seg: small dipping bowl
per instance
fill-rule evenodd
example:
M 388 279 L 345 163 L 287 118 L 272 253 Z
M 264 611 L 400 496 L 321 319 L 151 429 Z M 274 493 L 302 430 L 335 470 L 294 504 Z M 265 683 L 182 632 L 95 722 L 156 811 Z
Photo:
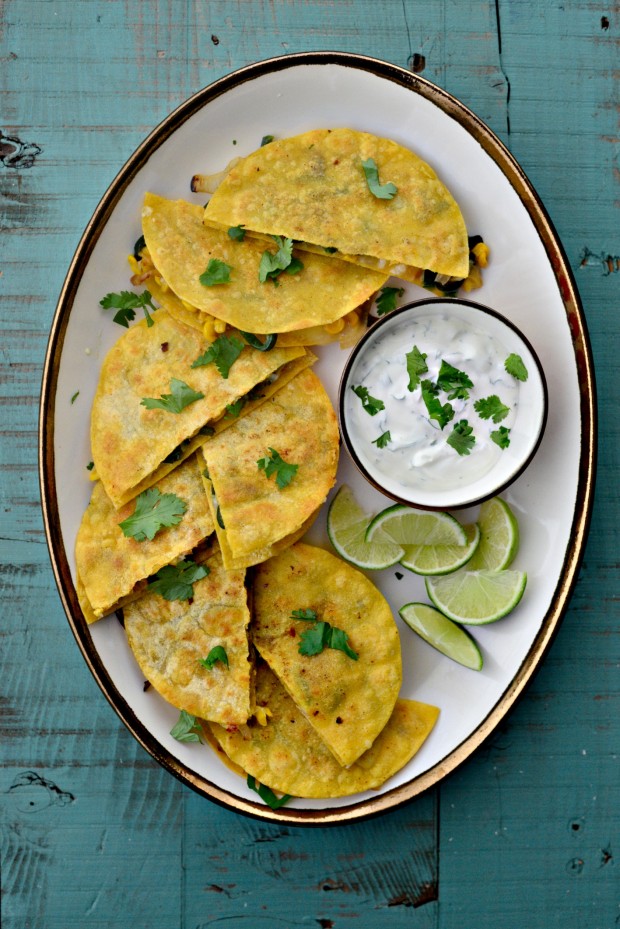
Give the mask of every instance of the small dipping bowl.
M 524 471 L 538 449 L 547 420 L 547 388 L 540 362 L 528 340 L 513 323 L 493 309 L 464 299 L 425 299 L 396 309 L 373 324 L 353 349 L 343 371 L 339 392 L 339 414 L 342 439 L 356 467 L 374 487 L 398 502 L 424 509 L 456 509 L 477 504 L 500 493 Z M 454 415 L 441 427 L 440 420 L 449 417 L 452 409 Z

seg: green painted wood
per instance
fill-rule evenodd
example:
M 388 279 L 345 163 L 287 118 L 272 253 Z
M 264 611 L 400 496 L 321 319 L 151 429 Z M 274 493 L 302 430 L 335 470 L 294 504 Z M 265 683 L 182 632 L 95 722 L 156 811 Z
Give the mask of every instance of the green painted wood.
M 0 132 L 22 141 L 23 166 L 11 167 L 0 147 L 0 590 L 2 594 L 0 724 L 1 924 L 9 929 L 95 927 L 203 927 L 225 922 L 234 927 L 434 927 L 609 929 L 618 924 L 619 743 L 617 565 L 618 537 L 618 420 L 615 379 L 620 274 L 613 260 L 618 255 L 617 92 L 618 12 L 584 1 L 485 0 L 471 5 L 445 0 L 278 0 L 271 2 L 153 0 L 6 0 L 0 6 Z M 584 566 L 565 622 L 538 676 L 499 732 L 437 790 L 385 817 L 341 828 L 307 830 L 270 826 L 236 815 L 194 795 L 156 765 L 130 737 L 102 696 L 78 653 L 54 588 L 39 512 L 36 465 L 38 392 L 46 339 L 58 292 L 79 236 L 107 185 L 143 137 L 186 96 L 238 66 L 273 55 L 315 49 L 354 51 L 415 68 L 471 107 L 513 151 L 534 183 L 562 239 L 582 295 L 597 365 L 602 431 L 597 501 Z

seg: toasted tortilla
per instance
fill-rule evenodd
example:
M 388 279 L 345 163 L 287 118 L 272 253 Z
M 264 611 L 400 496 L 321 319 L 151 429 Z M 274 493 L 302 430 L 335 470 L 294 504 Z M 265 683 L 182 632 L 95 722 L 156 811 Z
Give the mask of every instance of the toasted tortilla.
M 187 509 L 178 525 L 162 528 L 152 540 L 137 541 L 124 535 L 119 524 L 134 513 L 136 504 L 133 500 L 117 510 L 110 501 L 101 482 L 96 482 L 77 535 L 75 550 L 77 572 L 92 614 L 86 616 L 89 621 L 101 618 L 139 594 L 146 584 L 146 579 L 161 568 L 191 551 L 213 533 L 214 527 L 196 455 L 195 454 L 156 484 L 161 494 L 174 494 L 186 503 Z
M 339 435 L 337 418 L 330 400 L 320 380 L 309 368 L 294 376 L 280 391 L 201 448 L 214 494 L 209 496 L 217 534 L 223 553 L 229 553 L 235 565 L 252 564 L 266 560 L 268 553 L 261 552 L 293 533 L 314 516 L 335 482 L 339 456 Z M 297 465 L 297 470 L 287 487 L 280 488 L 273 476 L 267 477 L 257 463 L 273 449 L 288 463 Z M 219 506 L 219 519 L 212 509 Z
M 208 576 L 194 583 L 192 601 L 167 601 L 156 593 L 148 592 L 125 608 L 124 621 L 128 642 L 143 673 L 163 698 L 179 709 L 225 726 L 242 724 L 249 718 L 253 707 L 252 683 L 253 679 L 247 632 L 250 616 L 248 608 L 244 571 L 226 572 L 218 554 L 204 562 L 210 571 Z M 225 649 L 228 666 L 218 660 L 209 670 L 199 664 L 217 645 Z
M 103 362 L 91 416 L 91 448 L 97 474 L 114 505 L 119 507 L 174 468 L 209 438 L 201 429 L 217 433 L 228 427 L 235 419 L 226 416 L 226 407 L 277 374 L 245 407 L 242 415 L 257 406 L 278 389 L 301 367 L 309 365 L 316 359 L 302 348 L 275 348 L 271 351 L 262 352 L 247 346 L 231 368 L 228 378 L 222 377 L 214 363 L 192 369 L 191 364 L 208 349 L 210 344 L 197 330 L 174 319 L 162 308 L 153 315 L 154 325 L 148 327 L 145 319 L 128 329 L 111 348 Z M 179 379 L 204 396 L 177 414 L 160 409 L 147 409 L 141 402 L 143 398 L 157 398 L 169 393 L 172 378 Z
M 305 717 L 341 765 L 348 766 L 368 750 L 391 716 L 401 684 L 402 674 L 400 638 L 389 604 L 368 578 L 356 569 L 323 549 L 298 542 L 255 569 L 253 584 L 253 640 L 257 649 L 273 670 Z M 328 622 L 348 635 L 349 645 L 358 656 L 356 661 L 340 650 L 328 648 L 316 655 L 304 656 L 299 651 L 301 636 L 313 623 L 291 617 L 295 610 L 314 610 L 318 621 Z
M 347 768 L 340 765 L 295 704 L 275 675 L 261 662 L 256 670 L 256 705 L 264 710 L 266 722 L 263 726 L 254 719 L 240 727 L 230 730 L 213 723 L 208 724 L 209 731 L 233 764 L 275 791 L 301 798 L 337 798 L 380 787 L 415 755 L 430 733 L 439 715 L 438 708 L 418 701 L 398 699 L 388 721 L 369 749 Z
M 147 192 L 142 213 L 142 229 L 151 260 L 166 283 L 179 298 L 238 329 L 255 333 L 279 333 L 332 323 L 359 307 L 386 282 L 388 273 L 365 269 L 321 255 L 304 253 L 303 268 L 298 274 L 281 273 L 277 280 L 259 281 L 259 267 L 264 251 L 277 251 L 276 243 L 248 236 L 241 241 L 231 239 L 226 229 L 204 226 L 203 207 L 180 200 L 174 201 Z M 206 287 L 199 279 L 213 258 L 230 266 L 230 282 Z
M 465 223 L 457 202 L 432 168 L 413 152 L 390 140 L 350 129 L 319 129 L 269 143 L 240 161 L 228 173 L 205 207 L 205 224 L 223 227 L 242 225 L 256 233 L 287 236 L 298 242 L 335 250 L 336 256 L 374 265 L 390 273 L 410 279 L 406 269 L 424 269 L 464 279 L 469 273 L 469 247 Z M 392 199 L 380 199 L 371 192 L 361 163 L 374 159 L 381 186 L 390 183 L 398 189 Z

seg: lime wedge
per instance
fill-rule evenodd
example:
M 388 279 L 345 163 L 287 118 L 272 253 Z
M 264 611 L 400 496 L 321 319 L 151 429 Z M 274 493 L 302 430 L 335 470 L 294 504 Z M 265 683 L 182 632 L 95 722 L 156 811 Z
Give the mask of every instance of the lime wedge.
M 425 581 L 428 596 L 438 609 L 455 622 L 473 625 L 480 625 L 496 621 L 508 614 L 520 601 L 526 586 L 527 576 L 525 572 L 513 570 L 491 571 L 472 571 L 464 568 L 460 571 L 440 577 L 427 577 Z
M 403 548 L 381 533 L 371 543 L 365 540 L 366 533 L 371 517 L 362 510 L 348 485 L 342 484 L 329 506 L 327 517 L 327 532 L 331 543 L 338 554 L 353 565 L 364 569 L 375 570 L 386 568 L 398 563 L 404 552 Z
M 402 546 L 421 545 L 458 545 L 463 546 L 468 542 L 465 530 L 455 518 L 446 512 L 417 510 L 401 504 L 395 504 L 382 511 L 371 520 L 366 533 L 366 541 L 370 542 L 381 533 L 387 536 L 394 542 Z
M 503 499 L 497 497 L 482 504 L 480 510 L 478 522 L 481 530 L 481 540 L 478 548 L 468 566 L 470 570 L 500 570 L 508 567 L 512 562 L 517 552 L 519 545 L 519 530 L 517 521 L 510 507 Z
M 480 531 L 478 525 L 474 523 L 464 527 L 467 540 L 465 545 L 426 545 L 404 546 L 405 554 L 399 563 L 404 567 L 417 574 L 426 576 L 431 575 L 441 575 L 451 573 L 469 562 L 478 547 L 480 536 Z
M 406 624 L 426 642 L 444 655 L 464 666 L 473 670 L 481 670 L 483 663 L 482 654 L 477 644 L 468 632 L 461 626 L 456 624 L 435 608 L 423 603 L 413 602 L 405 605 L 398 612 Z

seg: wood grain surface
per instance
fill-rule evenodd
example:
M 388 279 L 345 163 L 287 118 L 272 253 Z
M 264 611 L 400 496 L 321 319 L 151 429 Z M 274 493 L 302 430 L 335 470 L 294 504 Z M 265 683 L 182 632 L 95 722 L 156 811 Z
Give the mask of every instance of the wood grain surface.
M 479 0 L 469 4 L 438 0 L 0 0 L 0 589 L 2 596 L 0 708 L 1 922 L 3 929 L 143 929 L 196 929 L 218 925 L 256 929 L 319 927 L 326 929 L 470 929 L 613 929 L 620 925 L 620 628 L 618 612 L 618 424 L 617 362 L 620 277 L 618 134 L 619 7 L 582 0 Z M 73 641 L 55 588 L 42 527 L 37 478 L 37 421 L 40 381 L 47 337 L 63 278 L 79 238 L 104 190 L 143 137 L 188 95 L 237 67 L 281 53 L 328 49 L 367 54 L 412 69 L 457 96 L 500 136 L 527 172 L 558 231 L 581 292 L 596 362 L 601 432 L 597 500 L 581 575 L 560 633 L 531 687 L 494 737 L 440 787 L 388 816 L 343 827 L 308 830 L 267 825 L 224 810 L 191 792 L 153 762 L 126 731 L 95 684 Z

